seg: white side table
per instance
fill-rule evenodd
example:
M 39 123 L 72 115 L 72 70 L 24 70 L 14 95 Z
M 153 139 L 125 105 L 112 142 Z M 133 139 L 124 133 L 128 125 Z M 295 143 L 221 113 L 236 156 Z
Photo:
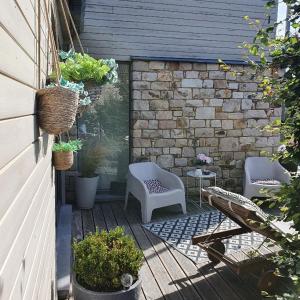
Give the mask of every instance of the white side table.
M 216 187 L 216 173 L 211 171 L 210 172 L 208 175 L 204 175 L 201 171 L 202 170 L 193 170 L 187 172 L 187 198 L 188 196 L 188 190 L 189 186 L 188 179 L 189 177 L 198 178 L 199 178 L 199 182 L 200 190 L 199 194 L 200 194 L 199 198 L 200 204 L 200 208 L 202 205 L 202 190 L 203 180 L 208 179 L 214 179 L 214 183 Z

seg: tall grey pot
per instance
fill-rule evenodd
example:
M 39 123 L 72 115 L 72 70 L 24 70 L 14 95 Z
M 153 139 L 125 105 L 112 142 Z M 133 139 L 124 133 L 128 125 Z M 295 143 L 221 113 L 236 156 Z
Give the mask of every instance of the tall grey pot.
M 80 177 L 80 176 L 76 178 L 76 200 L 78 208 L 85 209 L 89 209 L 93 208 L 94 205 L 97 188 L 99 176 L 89 178 L 87 177 Z
M 115 292 L 96 292 L 88 290 L 83 287 L 77 282 L 75 274 L 73 276 L 73 288 L 74 300 L 139 300 L 139 298 L 141 291 L 141 281 L 140 277 L 129 289 Z

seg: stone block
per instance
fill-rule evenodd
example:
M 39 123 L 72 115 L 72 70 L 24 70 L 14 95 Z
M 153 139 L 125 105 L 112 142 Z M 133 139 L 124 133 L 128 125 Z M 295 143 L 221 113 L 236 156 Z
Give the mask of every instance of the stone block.
M 238 138 L 230 137 L 223 137 L 225 138 L 220 138 L 220 148 L 219 146 L 220 151 L 238 151 L 239 149 L 239 142 Z
M 137 81 L 141 80 L 141 74 L 143 73 L 134 71 L 132 73 L 132 79 L 133 81 Z
M 158 111 L 156 114 L 156 119 L 159 120 L 165 120 L 172 119 L 172 111 Z
M 134 61 L 133 64 L 133 71 L 148 71 L 149 69 L 149 62 L 143 61 Z
M 226 79 L 229 80 L 236 80 L 236 73 L 232 71 L 228 71 L 230 72 L 226 72 Z
M 212 79 L 225 79 L 225 72 L 221 71 L 209 71 L 209 78 Z
M 184 107 L 182 108 L 183 114 L 183 116 L 187 117 L 194 118 L 195 116 L 194 108 L 190 107 Z
M 132 84 L 132 88 L 135 90 L 146 90 L 150 89 L 150 82 L 144 81 L 133 81 Z
M 171 139 L 163 138 L 164 139 L 159 139 L 155 140 L 155 147 L 174 147 L 175 145 L 175 139 Z
M 134 100 L 133 103 L 133 109 L 136 110 L 149 110 L 149 103 L 148 101 L 140 100 Z
M 165 62 L 161 61 L 151 61 L 149 64 L 149 69 L 154 70 L 160 70 L 164 69 L 165 65 Z
M 187 158 L 175 158 L 175 166 L 182 167 L 187 166 Z
M 247 125 L 245 120 L 241 119 L 237 120 L 234 120 L 234 128 L 237 129 L 241 129 L 246 128 Z
M 254 105 L 252 100 L 250 99 L 242 99 L 242 110 L 247 110 L 252 109 Z
M 256 107 L 254 108 L 259 109 L 269 109 L 270 105 L 268 102 L 258 101 L 256 103 Z
M 161 155 L 162 153 L 162 148 L 146 148 L 145 150 L 145 154 L 148 155 Z
M 214 98 L 215 96 L 215 90 L 213 89 L 195 89 L 197 88 L 193 89 L 193 99 L 201 99 Z
M 203 105 L 203 100 L 186 100 L 185 104 L 187 105 L 185 106 L 198 107 L 202 107 Z
M 232 91 L 228 89 L 224 89 L 222 90 L 217 90 L 215 94 L 215 97 L 218 98 L 231 98 L 232 94 Z
M 185 106 L 186 102 L 183 100 L 171 100 L 169 101 L 170 105 L 170 108 L 181 108 Z
M 198 78 L 199 74 L 199 72 L 197 71 L 185 71 L 185 78 L 192 79 Z
M 199 127 L 197 128 L 205 127 L 205 121 L 203 120 L 190 120 L 190 127 L 195 128 L 196 128 Z
M 192 90 L 188 88 L 179 88 L 174 90 L 174 99 L 191 99 L 192 97 Z
M 245 118 L 267 118 L 267 116 L 265 110 L 249 110 L 245 112 Z
M 148 100 L 155 99 L 159 99 L 160 97 L 160 93 L 159 91 L 147 90 L 146 91 L 142 91 L 142 99 L 150 99 Z
M 211 63 L 207 64 L 207 70 L 211 71 L 215 71 L 219 70 L 219 64 L 209 64 Z
M 190 157 L 195 157 L 195 149 L 192 147 L 183 147 L 182 152 L 182 156 L 187 158 Z
M 155 72 L 143 72 L 142 75 L 142 80 L 147 81 L 155 81 L 157 78 L 157 73 Z
M 217 147 L 219 142 L 218 138 L 206 138 L 205 145 L 205 146 L 210 147 Z
M 188 140 L 186 139 L 176 139 L 175 146 L 179 148 L 180 148 L 184 147 L 188 145 Z
M 208 72 L 201 72 L 200 70 L 199 75 L 199 79 L 208 79 Z
M 244 97 L 244 93 L 242 92 L 233 92 L 232 94 L 232 98 L 235 98 L 240 99 Z
M 179 65 L 179 70 L 183 70 L 184 71 L 188 70 L 192 70 L 192 64 L 190 63 L 184 62 L 180 62 Z
M 212 125 L 210 126 L 214 128 L 221 127 L 221 120 L 211 120 L 210 122 L 212 122 L 210 124 Z
M 141 91 L 137 90 L 133 90 L 132 97 L 133 100 L 140 100 L 141 98 Z
M 132 130 L 132 134 L 131 132 L 132 136 L 132 137 L 136 137 L 140 138 L 141 136 L 142 130 L 138 129 L 139 130 Z
M 148 128 L 151 129 L 158 129 L 158 121 L 156 120 L 149 120 Z
M 228 130 L 227 132 L 227 136 L 230 137 L 238 137 L 242 136 L 242 130 L 240 129 L 234 129 L 232 130 Z
M 172 72 L 170 71 L 164 70 L 166 71 L 162 71 L 158 72 L 158 81 L 172 81 Z
M 202 80 L 200 79 L 183 79 L 182 82 L 182 87 L 185 88 L 201 88 L 202 86 Z
M 233 129 L 233 121 L 231 120 L 222 120 L 222 129 L 227 129 L 225 130 L 232 129 Z
M 213 82 L 214 88 L 221 89 L 227 89 L 228 87 L 227 80 L 214 80 Z
M 212 128 L 196 128 L 195 131 L 195 137 L 213 137 L 214 135 L 214 129 Z
M 257 83 L 241 83 L 239 87 L 240 91 L 248 91 L 252 92 L 257 91 L 258 86 Z
M 236 112 L 240 111 L 240 105 L 241 101 L 238 99 L 228 99 L 230 100 L 226 99 L 228 100 L 224 100 L 223 105 L 223 111 L 226 112 Z
M 169 90 L 170 88 L 170 82 L 152 82 L 151 85 L 151 89 L 154 90 Z
M 140 113 L 140 117 L 141 119 L 150 120 L 155 119 L 155 112 L 151 111 L 141 111 Z
M 168 149 L 170 149 L 170 154 L 176 155 L 177 156 L 181 156 L 181 148 L 172 147 Z
M 144 129 L 142 132 L 142 138 L 161 138 L 162 136 L 162 131 L 160 130 L 154 130 Z
M 133 128 L 136 129 L 144 129 L 148 128 L 148 120 L 136 120 L 133 125 Z
M 177 128 L 188 128 L 189 126 L 189 119 L 186 117 L 180 117 L 176 120 L 176 124 Z
M 153 110 L 168 110 L 169 108 L 169 102 L 165 100 L 154 100 L 150 101 L 150 109 Z
M 193 63 L 193 70 L 204 71 L 208 70 L 207 69 L 207 64 L 203 63 Z
M 160 120 L 159 123 L 159 128 L 162 129 L 172 129 L 176 128 L 176 121 L 166 120 Z
M 168 139 L 172 137 L 171 136 L 170 130 L 162 130 L 162 134 L 163 138 L 164 138 Z
M 214 82 L 214 81 L 209 79 L 205 79 L 204 81 L 203 79 L 203 88 L 213 88 Z
M 215 109 L 212 107 L 200 107 L 202 108 L 197 108 L 196 111 L 196 119 L 215 119 Z
M 239 84 L 234 82 L 229 82 L 228 84 L 228 88 L 231 89 L 237 90 L 239 86 Z
M 166 65 L 166 69 L 171 71 L 175 71 L 179 69 L 179 62 L 175 62 L 175 61 L 173 62 L 167 62 Z
M 183 79 L 184 76 L 183 71 L 174 71 L 173 74 L 173 79 L 176 80 Z
M 134 138 L 133 141 L 133 147 L 139 147 L 137 148 L 141 147 L 142 148 L 147 147 L 151 147 L 151 143 L 150 139 Z
M 161 155 L 159 156 L 158 156 L 157 160 L 157 164 L 163 168 L 169 168 L 174 166 L 174 159 L 173 155 Z
M 183 112 L 181 111 L 173 111 L 173 116 L 175 117 L 179 117 L 183 115 Z
M 223 99 L 209 99 L 209 106 L 218 107 L 222 107 L 223 105 Z
M 184 133 L 183 129 L 172 129 L 170 132 L 171 138 L 183 138 L 185 137 L 185 133 Z

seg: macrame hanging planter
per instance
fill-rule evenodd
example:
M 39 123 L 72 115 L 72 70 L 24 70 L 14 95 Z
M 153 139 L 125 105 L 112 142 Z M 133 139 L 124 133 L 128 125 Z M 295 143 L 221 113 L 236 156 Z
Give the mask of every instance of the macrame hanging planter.
M 49 29 L 50 45 L 53 56 L 54 68 L 56 75 L 56 86 L 41 89 L 37 91 L 38 105 L 38 116 L 39 126 L 49 134 L 58 135 L 71 129 L 75 121 L 79 100 L 79 94 L 69 89 L 65 88 L 60 85 L 60 76 L 61 78 L 58 54 L 54 40 L 54 36 L 50 25 L 49 16 L 46 4 L 44 0 L 47 24 Z M 69 33 L 69 28 L 66 22 Z M 63 11 L 65 15 L 64 9 Z
M 72 151 L 68 151 L 70 152 L 53 152 L 52 161 L 54 166 L 56 170 L 60 171 L 64 171 L 69 169 L 72 167 L 74 158 L 73 159 L 74 155 Z

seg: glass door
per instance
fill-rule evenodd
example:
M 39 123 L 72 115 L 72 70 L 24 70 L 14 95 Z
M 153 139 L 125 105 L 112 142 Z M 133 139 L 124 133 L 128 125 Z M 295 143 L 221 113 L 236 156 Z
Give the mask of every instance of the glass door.
M 119 63 L 119 83 L 115 85 L 105 85 L 101 87 L 92 86 L 88 88 L 89 93 L 93 100 L 94 104 L 91 109 L 83 114 L 78 125 L 78 135 L 84 140 L 93 140 L 88 144 L 91 148 L 96 146 L 101 152 L 101 158 L 97 164 L 95 173 L 99 175 L 97 199 L 110 199 L 115 197 L 119 197 L 125 194 L 126 177 L 129 161 L 129 64 Z

